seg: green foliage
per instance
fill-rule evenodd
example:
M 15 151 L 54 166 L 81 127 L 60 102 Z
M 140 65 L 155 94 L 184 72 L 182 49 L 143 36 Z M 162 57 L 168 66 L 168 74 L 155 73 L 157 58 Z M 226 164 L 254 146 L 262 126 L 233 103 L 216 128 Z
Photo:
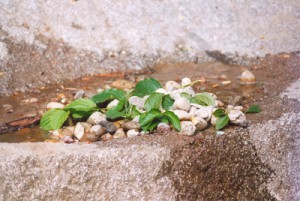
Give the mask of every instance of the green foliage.
M 225 116 L 218 118 L 216 124 L 216 129 L 219 130 L 223 129 L 229 122 L 230 119 L 229 118 L 227 114 L 225 114 Z
M 45 130 L 55 130 L 60 128 L 67 119 L 69 115 L 70 112 L 69 111 L 65 111 L 61 109 L 51 109 L 45 113 L 41 119 L 40 123 L 40 127 Z
M 259 105 L 253 105 L 251 106 L 247 109 L 245 113 L 257 113 L 261 112 L 261 109 Z
M 91 100 L 90 99 L 86 99 L 82 98 L 83 99 L 78 99 L 72 102 L 63 109 L 66 111 L 70 111 L 70 114 L 71 112 L 73 118 L 80 119 L 85 118 L 89 116 L 94 112 L 98 110 L 98 108 L 96 104 Z
M 164 115 L 169 121 L 177 131 L 180 131 L 181 130 L 180 121 L 177 115 L 173 114 L 175 113 L 171 111 L 168 111 L 164 112 Z
M 165 95 L 164 97 L 163 95 L 162 104 L 162 108 L 166 110 L 170 110 L 172 107 L 175 101 L 174 102 L 174 98 L 173 100 L 170 95 Z
M 122 100 L 125 96 L 125 92 L 123 90 L 117 89 L 107 89 L 96 95 L 91 98 L 91 100 L 95 102 L 97 104 L 101 104 L 113 99 Z
M 160 93 L 157 93 L 155 92 L 151 94 L 147 99 L 145 103 L 144 108 L 147 110 L 145 111 L 150 111 L 152 109 L 159 109 L 162 103 L 162 101 L 164 94 Z
M 199 93 L 195 95 L 195 96 L 190 99 L 190 102 L 193 103 L 194 103 L 205 106 L 215 106 L 215 101 L 211 94 L 205 92 L 203 93 Z
M 152 78 L 147 78 L 137 83 L 133 94 L 134 96 L 143 97 L 147 95 L 149 95 L 154 92 L 158 89 L 162 87 L 160 83 L 156 80 Z
M 219 108 L 213 112 L 213 114 L 216 118 L 220 118 L 225 116 L 226 114 L 224 109 L 221 109 Z

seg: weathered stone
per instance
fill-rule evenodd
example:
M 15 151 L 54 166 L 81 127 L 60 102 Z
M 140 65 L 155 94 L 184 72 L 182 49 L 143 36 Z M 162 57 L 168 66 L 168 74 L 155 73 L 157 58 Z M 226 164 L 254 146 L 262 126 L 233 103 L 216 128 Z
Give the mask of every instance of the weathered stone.
M 118 138 L 122 138 L 126 137 L 126 135 L 123 129 L 121 127 L 120 130 L 119 128 L 113 136 L 114 139 Z
M 117 80 L 111 83 L 111 87 L 121 89 L 127 90 L 133 88 L 135 85 L 135 83 L 131 81 L 122 79 L 118 80 Z
M 8 113 L 13 113 L 14 112 L 14 108 L 13 105 L 9 104 L 5 104 L 2 106 L 5 112 Z
M 175 110 L 173 111 L 175 115 L 177 115 L 180 120 L 189 120 L 191 117 L 191 115 L 187 112 L 183 110 Z
M 196 126 L 196 130 L 197 130 L 201 131 L 206 129 L 208 125 L 207 121 L 206 121 L 202 118 L 198 116 L 193 117 L 191 119 L 192 123 Z
M 115 99 L 114 100 L 110 102 L 107 106 L 107 109 L 110 109 L 118 105 L 119 101 L 120 100 Z
M 190 104 L 189 100 L 184 97 L 179 97 L 177 98 L 176 98 L 173 106 L 175 110 L 176 109 L 183 110 L 188 112 L 190 109 Z
M 83 90 L 79 90 L 79 92 L 78 90 L 74 96 L 74 99 L 78 99 L 83 98 L 83 97 L 85 93 L 85 91 Z
M 190 121 L 181 121 L 180 123 L 181 127 L 181 131 L 179 133 L 181 134 L 190 136 L 195 134 L 196 128 L 196 126 Z
M 102 126 L 107 130 L 105 131 L 111 134 L 114 134 L 117 130 L 116 126 L 111 122 L 105 121 L 101 121 L 100 124 Z
M 147 99 L 135 96 L 133 96 L 129 98 L 129 103 L 136 106 L 140 108 L 143 108 L 144 106 L 144 104 L 146 100 Z
M 130 129 L 132 130 L 128 130 L 126 134 L 127 134 L 127 137 L 134 137 L 139 135 L 139 132 L 134 129 Z
M 90 132 L 94 132 L 95 134 L 100 136 L 104 134 L 105 134 L 106 131 L 105 128 L 100 125 L 95 125 L 91 127 Z
M 167 81 L 165 85 L 165 89 L 169 92 L 171 92 L 180 88 L 182 86 L 180 84 L 174 81 Z
M 134 121 L 127 121 L 129 122 L 125 122 L 122 124 L 122 128 L 125 130 L 129 130 L 133 129 L 138 130 L 140 129 L 140 124 L 138 122 Z
M 46 107 L 48 110 L 53 109 L 57 109 L 55 108 L 62 109 L 64 108 L 64 105 L 60 103 L 56 102 L 51 102 L 49 103 L 48 103 Z
M 100 124 L 101 121 L 106 121 L 106 116 L 100 112 L 98 111 L 96 112 L 95 112 L 88 118 L 87 123 L 89 123 L 93 125 Z
M 251 71 L 247 70 L 243 72 L 240 77 L 241 82 L 245 84 L 250 84 L 254 83 L 256 79 L 254 75 Z
M 77 139 L 81 140 L 84 134 L 85 130 L 85 128 L 81 122 L 78 122 L 75 127 L 74 132 L 74 134 Z
M 244 113 L 242 111 L 233 109 L 232 111 L 231 109 L 228 115 L 229 118 L 231 123 L 238 125 L 244 126 L 244 124 L 245 126 L 247 122 L 246 121 L 246 117 Z
M 191 79 L 186 77 L 181 80 L 181 85 L 183 86 L 191 84 Z
M 102 141 L 108 141 L 113 139 L 113 135 L 109 134 L 111 133 L 107 133 L 101 136 L 101 138 Z

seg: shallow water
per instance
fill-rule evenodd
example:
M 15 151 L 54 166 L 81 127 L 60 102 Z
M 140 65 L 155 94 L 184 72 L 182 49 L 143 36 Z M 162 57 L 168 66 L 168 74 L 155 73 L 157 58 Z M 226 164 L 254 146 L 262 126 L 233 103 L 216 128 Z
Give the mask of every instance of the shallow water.
M 179 82 L 184 77 L 188 77 L 193 80 L 206 79 L 206 83 L 199 83 L 194 85 L 194 89 L 199 92 L 204 91 L 213 93 L 217 95 L 219 100 L 223 101 L 226 104 L 231 104 L 237 96 L 244 97 L 242 103 L 246 107 L 264 94 L 263 86 L 264 78 L 264 72 L 257 75 L 257 82 L 253 85 L 241 85 L 239 81 L 238 76 L 246 69 L 252 69 L 255 75 L 255 69 L 247 68 L 242 66 L 232 65 L 228 65 L 218 62 L 211 62 L 209 63 L 196 64 L 192 63 L 166 64 L 155 66 L 152 74 L 140 75 L 124 74 L 124 76 L 119 74 L 115 77 L 100 76 L 88 76 L 76 80 L 54 85 L 48 86 L 40 89 L 36 92 L 22 94 L 18 94 L 8 97 L 0 97 L 0 106 L 9 103 L 13 105 L 15 111 L 12 113 L 5 113 L 4 109 L 0 107 L 0 122 L 7 122 L 45 109 L 46 105 L 49 101 L 58 101 L 62 97 L 71 100 L 75 92 L 81 89 L 85 90 L 87 95 L 95 95 L 98 88 L 104 88 L 105 85 L 108 85 L 115 80 L 124 79 L 135 80 L 142 77 L 153 77 L 157 79 L 163 84 L 169 80 L 174 80 Z M 23 129 L 12 133 L 0 134 L 0 142 L 39 142 L 47 140 L 47 132 L 42 130 L 37 126 Z M 231 81 L 231 84 L 223 85 L 221 81 Z M 36 98 L 36 100 L 30 100 L 30 98 Z

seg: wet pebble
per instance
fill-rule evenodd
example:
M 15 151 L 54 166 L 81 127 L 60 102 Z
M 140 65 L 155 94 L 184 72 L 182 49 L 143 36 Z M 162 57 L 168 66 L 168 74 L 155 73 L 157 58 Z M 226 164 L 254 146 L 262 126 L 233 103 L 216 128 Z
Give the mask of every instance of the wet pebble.
M 189 136 L 194 135 L 194 134 L 196 130 L 196 126 L 190 121 L 182 121 L 180 122 L 181 128 L 181 132 L 180 130 L 179 134 L 187 135 Z
M 83 97 L 85 93 L 85 91 L 83 90 L 79 90 L 79 92 L 78 90 L 74 96 L 74 99 L 78 99 L 83 98 Z
M 116 126 L 111 122 L 105 121 L 101 121 L 100 124 L 102 126 L 107 130 L 105 131 L 111 134 L 114 134 L 117 130 Z
M 14 112 L 14 108 L 13 105 L 9 104 L 5 104 L 2 106 L 5 112 L 8 113 L 13 113 Z
M 88 118 L 87 123 L 89 123 L 93 125 L 100 124 L 101 121 L 106 121 L 106 116 L 100 112 L 98 111 L 95 112 Z
M 254 75 L 251 71 L 247 70 L 243 72 L 240 77 L 241 82 L 245 84 L 250 84 L 254 83 L 256 79 Z
M 51 102 L 49 103 L 48 103 L 46 107 L 48 110 L 53 109 L 57 109 L 55 108 L 59 109 L 63 109 L 64 107 L 65 106 L 61 103 L 57 102 Z

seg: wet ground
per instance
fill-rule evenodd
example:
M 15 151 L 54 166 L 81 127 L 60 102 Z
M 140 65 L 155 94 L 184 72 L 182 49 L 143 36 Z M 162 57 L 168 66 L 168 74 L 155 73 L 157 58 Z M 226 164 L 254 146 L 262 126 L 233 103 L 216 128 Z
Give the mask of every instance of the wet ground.
M 294 67 L 300 63 L 298 53 L 292 54 L 284 54 L 273 56 L 268 56 L 262 59 L 257 64 L 250 66 L 246 66 L 230 65 L 219 62 L 214 62 L 198 64 L 191 63 L 167 64 L 157 66 L 150 70 L 147 74 L 127 73 L 114 73 L 83 77 L 83 78 L 57 85 L 52 85 L 38 89 L 33 92 L 22 94 L 18 94 L 8 97 L 0 97 L 0 106 L 7 104 L 13 105 L 14 109 L 14 113 L 6 113 L 3 107 L 0 107 L 0 122 L 7 122 L 29 115 L 40 113 L 44 111 L 47 103 L 51 101 L 60 101 L 64 98 L 67 102 L 72 100 L 75 93 L 81 89 L 85 90 L 87 98 L 97 94 L 97 89 L 108 87 L 114 80 L 126 79 L 135 82 L 146 77 L 153 77 L 157 79 L 162 83 L 171 80 L 179 81 L 184 77 L 188 77 L 194 80 L 202 80 L 202 82 L 193 86 L 198 92 L 204 91 L 211 92 L 217 95 L 219 100 L 223 101 L 226 104 L 231 104 L 237 102 L 236 104 L 242 105 L 246 108 L 255 103 L 260 103 L 263 110 L 262 114 L 248 115 L 249 120 L 255 122 L 259 122 L 279 115 L 287 108 L 281 107 L 274 111 L 268 111 L 269 104 L 273 104 L 270 100 L 287 86 L 287 84 L 296 79 L 300 68 Z M 48 140 L 46 132 L 41 130 L 36 125 L 35 127 L 22 129 L 12 133 L 0 134 L 0 142 L 35 142 Z M 240 74 L 247 69 L 251 70 L 256 75 L 256 83 L 251 85 L 242 85 L 239 79 Z M 232 83 L 226 84 L 227 80 Z

